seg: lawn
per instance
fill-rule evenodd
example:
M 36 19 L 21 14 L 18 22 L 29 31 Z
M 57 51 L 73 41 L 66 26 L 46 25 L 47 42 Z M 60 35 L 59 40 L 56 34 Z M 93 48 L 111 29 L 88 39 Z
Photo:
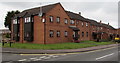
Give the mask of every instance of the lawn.
M 11 48 L 15 48 L 26 49 L 52 49 L 50 50 L 59 49 L 74 49 L 83 48 L 96 46 L 103 45 L 114 44 L 114 42 L 101 42 L 87 41 L 81 41 L 81 43 L 67 43 L 53 44 L 45 44 L 47 45 L 42 44 L 38 44 L 26 43 L 13 43 Z M 3 46 L 6 47 L 10 47 L 9 44 L 10 43 L 7 43 Z

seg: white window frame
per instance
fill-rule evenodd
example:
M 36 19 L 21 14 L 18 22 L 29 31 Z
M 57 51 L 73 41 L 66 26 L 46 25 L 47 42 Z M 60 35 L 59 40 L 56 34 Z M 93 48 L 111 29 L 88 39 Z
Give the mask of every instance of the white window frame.
M 70 24 L 74 24 L 76 22 L 74 20 L 70 20 Z
M 13 24 L 17 24 L 17 19 L 14 19 L 13 22 Z
M 30 23 L 31 21 L 31 17 L 25 17 L 27 18 L 23 18 L 25 19 L 25 23 Z
M 53 22 L 53 16 L 48 17 L 50 18 L 50 22 Z
M 49 35 L 52 35 L 49 37 L 54 37 L 54 31 L 52 30 L 51 29 Z
M 60 31 L 57 31 L 57 37 L 60 37 Z
M 56 20 L 57 23 L 60 23 L 60 17 L 57 17 Z
M 84 25 L 83 21 L 82 23 L 81 23 L 83 27 Z
M 86 26 L 88 26 L 88 23 L 86 23 Z
M 69 36 L 68 35 L 68 32 L 66 30 L 64 33 L 65 37 Z
M 68 19 L 67 18 L 63 19 L 65 20 L 64 23 L 67 24 L 68 23 Z

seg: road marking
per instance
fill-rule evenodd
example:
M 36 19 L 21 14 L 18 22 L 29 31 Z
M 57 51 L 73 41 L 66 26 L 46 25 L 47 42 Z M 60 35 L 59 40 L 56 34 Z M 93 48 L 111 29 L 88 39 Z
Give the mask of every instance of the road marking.
M 51 56 L 54 57 L 59 57 L 57 56 Z
M 48 59 L 52 57 L 46 57 L 43 59 Z
M 110 56 L 114 54 L 115 53 L 113 53 L 109 54 L 98 58 L 95 59 L 97 60 Z
M 29 58 L 32 59 L 37 59 L 35 58 Z
M 41 56 L 43 57 L 39 57 L 41 58 L 45 58 L 47 56 Z
M 43 60 L 41 59 L 34 59 L 36 60 L 32 60 L 34 61 Z
M 28 59 L 23 59 L 21 60 L 17 60 L 20 61 L 26 61 Z

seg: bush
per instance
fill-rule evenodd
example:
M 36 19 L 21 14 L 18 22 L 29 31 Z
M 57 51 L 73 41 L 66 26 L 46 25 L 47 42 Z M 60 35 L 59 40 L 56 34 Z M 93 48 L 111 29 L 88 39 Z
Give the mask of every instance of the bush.
M 10 34 L 7 33 L 5 36 L 6 38 L 10 38 Z

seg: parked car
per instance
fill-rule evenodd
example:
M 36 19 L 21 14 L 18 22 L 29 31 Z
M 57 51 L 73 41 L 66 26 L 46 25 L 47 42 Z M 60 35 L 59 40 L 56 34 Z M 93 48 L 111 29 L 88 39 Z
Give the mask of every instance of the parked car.
M 115 38 L 115 42 L 116 42 L 120 43 L 120 38 L 116 37 Z

